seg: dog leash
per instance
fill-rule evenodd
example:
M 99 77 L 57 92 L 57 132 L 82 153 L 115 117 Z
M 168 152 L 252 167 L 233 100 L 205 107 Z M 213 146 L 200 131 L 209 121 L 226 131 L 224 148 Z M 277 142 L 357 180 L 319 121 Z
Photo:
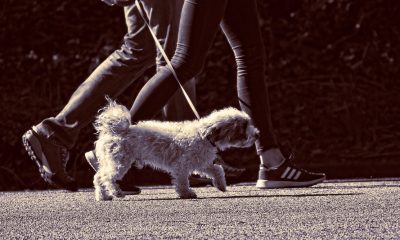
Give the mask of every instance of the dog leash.
M 180 81 L 177 74 L 163 48 L 159 42 L 150 25 L 147 16 L 144 12 L 142 4 L 140 0 L 136 0 L 135 3 L 136 6 L 150 33 L 156 45 L 163 57 L 167 64 L 167 66 L 172 73 L 177 82 L 187 101 L 190 107 L 197 119 L 200 119 L 200 116 L 194 105 L 183 86 Z

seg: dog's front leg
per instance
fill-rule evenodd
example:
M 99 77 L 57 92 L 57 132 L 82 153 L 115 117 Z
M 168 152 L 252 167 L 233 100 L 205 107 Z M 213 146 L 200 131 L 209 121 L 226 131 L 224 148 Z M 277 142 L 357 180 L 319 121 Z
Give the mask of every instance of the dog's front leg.
M 112 197 L 108 195 L 107 191 L 104 186 L 102 181 L 101 180 L 101 172 L 97 172 L 94 176 L 94 180 L 93 182 L 95 189 L 95 199 L 98 201 L 107 201 L 112 200 Z
M 173 174 L 173 178 L 172 182 L 174 186 L 175 184 L 176 191 L 181 199 L 188 199 L 197 198 L 197 196 L 195 192 L 191 189 L 190 188 L 188 177 L 189 177 L 189 172 L 180 170 L 174 173 Z
M 204 173 L 208 176 L 213 179 L 213 183 L 214 187 L 215 187 L 221 191 L 225 192 L 226 190 L 226 183 L 225 174 L 223 169 L 222 166 L 215 164 L 213 164 L 204 169 Z
M 110 196 L 114 196 L 120 198 L 126 197 L 125 196 L 125 195 L 119 187 L 119 186 L 115 179 L 109 178 L 111 179 L 106 179 L 108 180 L 104 182 L 104 185 L 108 192 Z

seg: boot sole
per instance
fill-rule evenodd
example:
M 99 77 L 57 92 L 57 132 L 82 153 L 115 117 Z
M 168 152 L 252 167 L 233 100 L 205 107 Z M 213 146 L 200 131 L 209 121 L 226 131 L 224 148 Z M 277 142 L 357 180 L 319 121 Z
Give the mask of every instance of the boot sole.
M 39 170 L 39 172 L 41 176 L 45 181 L 46 182 L 52 185 L 57 185 L 50 179 L 51 175 L 50 177 L 47 172 L 44 169 L 42 162 L 41 162 L 33 149 L 33 147 L 28 139 L 34 137 L 32 130 L 28 130 L 22 137 L 22 141 L 25 149 L 29 156 L 32 161 L 35 162 Z
M 37 138 L 33 132 L 32 128 L 26 132 L 22 137 L 22 142 L 26 151 L 28 154 L 30 158 L 37 166 L 40 174 L 43 180 L 50 185 L 55 187 L 58 188 L 66 189 L 70 191 L 77 191 L 77 187 L 75 186 L 63 186 L 59 184 L 58 184 L 51 179 L 55 174 L 49 173 L 49 172 L 45 170 L 42 160 L 38 157 L 36 152 L 35 152 L 33 144 L 31 143 L 29 139 L 31 139 L 36 138 L 37 143 L 36 145 L 39 149 L 36 151 L 41 152 L 42 152 L 41 146 L 38 139 Z

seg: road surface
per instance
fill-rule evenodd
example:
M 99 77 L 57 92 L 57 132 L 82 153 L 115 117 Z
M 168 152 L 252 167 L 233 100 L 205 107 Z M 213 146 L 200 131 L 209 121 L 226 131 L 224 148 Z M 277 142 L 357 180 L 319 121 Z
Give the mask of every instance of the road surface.
M 0 239 L 7 239 L 400 239 L 400 180 L 393 179 L 376 181 L 332 182 L 323 183 L 311 188 L 295 189 L 259 190 L 252 184 L 244 184 L 228 187 L 228 192 L 222 193 L 211 187 L 195 188 L 199 199 L 189 200 L 178 199 L 172 187 L 147 187 L 142 189 L 142 194 L 106 202 L 95 202 L 93 189 L 85 189 L 75 193 L 61 191 L 0 192 Z

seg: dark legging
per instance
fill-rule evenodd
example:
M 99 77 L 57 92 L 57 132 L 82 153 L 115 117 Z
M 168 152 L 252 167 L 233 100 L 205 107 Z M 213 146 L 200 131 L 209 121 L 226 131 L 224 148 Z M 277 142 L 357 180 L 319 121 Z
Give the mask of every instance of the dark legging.
M 258 22 L 256 0 L 186 0 L 183 6 L 176 51 L 171 61 L 182 84 L 200 73 L 203 67 L 207 53 L 212 44 L 219 27 L 221 27 L 235 55 L 237 66 L 237 88 L 240 107 L 251 116 L 254 123 L 261 133 L 260 139 L 256 145 L 259 153 L 263 151 L 276 146 L 276 140 L 272 131 L 268 96 L 264 81 L 264 75 L 265 53 Z M 135 122 L 151 118 L 158 112 L 179 87 L 173 75 L 169 69 L 163 68 L 147 82 L 138 95 L 131 109 L 132 122 Z

